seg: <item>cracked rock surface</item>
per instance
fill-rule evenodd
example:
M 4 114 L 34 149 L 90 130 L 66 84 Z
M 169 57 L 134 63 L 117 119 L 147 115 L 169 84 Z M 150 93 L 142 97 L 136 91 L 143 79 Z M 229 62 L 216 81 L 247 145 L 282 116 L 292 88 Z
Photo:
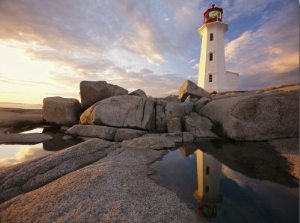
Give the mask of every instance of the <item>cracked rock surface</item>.
M 147 176 L 154 172 L 148 165 L 160 158 L 166 152 L 161 150 L 138 148 L 120 147 L 120 143 L 114 143 L 98 139 L 93 139 L 37 160 L 15 166 L 10 169 L 5 169 L 0 172 L 0 181 L 2 195 L 14 192 L 14 196 L 1 198 L 3 202 L 0 206 L 0 222 L 207 222 L 201 218 L 184 203 L 180 201 L 175 191 L 171 191 L 157 184 Z

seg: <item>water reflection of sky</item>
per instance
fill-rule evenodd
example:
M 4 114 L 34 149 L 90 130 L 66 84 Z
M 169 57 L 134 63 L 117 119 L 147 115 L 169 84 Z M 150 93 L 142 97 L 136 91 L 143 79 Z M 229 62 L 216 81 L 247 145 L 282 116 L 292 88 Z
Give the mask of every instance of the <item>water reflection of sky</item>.
M 0 145 L 0 167 L 6 166 L 10 166 L 15 164 L 30 160 L 47 155 L 48 154 L 49 154 L 53 152 L 43 150 L 43 145 L 44 144 L 41 143 L 34 145 Z
M 217 215 L 209 220 L 216 223 L 222 222 L 252 222 L 299 222 L 299 188 L 291 188 L 275 183 L 268 181 L 263 181 L 251 178 L 233 170 L 223 164 L 219 166 L 221 175 L 217 177 L 212 176 L 208 183 L 204 177 L 196 177 L 199 170 L 204 173 L 207 165 L 210 165 L 210 173 L 216 173 L 212 165 L 220 163 L 211 156 L 204 153 L 200 160 L 198 155 L 202 153 L 195 153 L 191 152 L 185 153 L 179 151 L 183 149 L 170 151 L 159 161 L 150 166 L 158 172 L 152 176 L 158 183 L 166 187 L 179 192 L 179 197 L 188 204 L 199 210 L 201 201 L 195 198 L 196 194 L 205 196 L 205 185 L 210 185 L 210 192 L 214 191 L 211 185 L 217 184 L 219 185 L 217 194 L 213 197 L 221 196 L 222 200 L 210 204 L 216 208 Z M 209 203 L 209 198 L 206 197 L 205 204 Z M 198 162 L 202 159 L 201 163 Z
M 0 167 L 9 166 L 26 161 L 41 157 L 51 153 L 53 153 L 49 151 L 45 151 L 43 148 L 43 143 L 38 143 L 40 144 L 30 145 L 19 145 L 17 144 L 13 145 L 9 145 L 1 144 L 0 147 Z M 27 131 L 22 132 L 23 134 L 32 133 L 42 133 L 43 129 L 44 128 L 35 128 L 35 129 Z

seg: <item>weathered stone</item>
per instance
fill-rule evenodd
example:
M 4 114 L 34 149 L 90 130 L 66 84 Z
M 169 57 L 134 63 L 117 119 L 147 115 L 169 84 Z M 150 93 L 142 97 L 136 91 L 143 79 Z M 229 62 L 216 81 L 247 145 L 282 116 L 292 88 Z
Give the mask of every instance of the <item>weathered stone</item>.
M 116 96 L 105 99 L 99 102 L 92 106 L 88 109 L 81 115 L 80 120 L 81 124 L 92 124 L 108 126 L 116 127 L 121 128 L 130 128 L 144 130 L 148 130 L 152 131 L 154 129 L 155 119 L 154 107 L 154 103 L 149 100 L 142 97 L 127 95 L 121 96 Z
M 146 131 L 131 129 L 122 128 L 118 128 L 115 136 L 114 141 L 119 142 L 121 142 L 125 140 L 128 140 L 139 137 L 147 133 Z
M 162 134 L 161 136 L 165 136 L 164 135 L 169 139 L 176 143 L 180 143 L 183 142 L 183 136 L 181 131 L 179 132 L 178 130 L 177 132 L 171 133 Z
M 173 118 L 167 121 L 167 125 L 168 133 L 170 133 L 181 132 L 182 130 L 181 121 L 182 120 L 176 117 Z
M 41 116 L 41 109 L 29 109 L 9 108 L 0 108 L 0 127 L 11 128 L 11 129 L 16 126 L 17 128 L 42 124 L 43 120 Z
M 189 115 L 184 117 L 185 127 L 185 128 L 188 132 L 192 133 L 194 137 L 218 137 L 213 133 L 211 132 L 212 124 L 210 120 L 208 118 L 204 117 L 201 116 L 194 112 Z
M 192 133 L 188 132 L 182 132 L 182 141 L 185 142 L 192 142 L 194 139 L 195 138 Z
M 104 126 L 92 125 L 75 125 L 67 131 L 67 135 L 68 134 L 75 136 L 80 136 L 95 137 L 106 140 L 114 140 L 117 130 L 116 128 Z
M 39 133 L 32 133 L 22 134 L 13 133 L 9 134 L 0 134 L 0 144 L 9 143 L 13 143 L 11 144 L 18 143 L 38 143 L 42 142 L 46 140 L 52 139 L 52 136 L 47 134 Z
M 199 115 L 200 113 L 200 111 L 202 107 L 211 101 L 211 99 L 206 97 L 203 97 L 197 101 L 194 105 L 195 106 L 195 110 Z
M 166 100 L 157 100 L 155 108 L 156 113 L 155 111 L 156 116 L 155 119 L 156 119 L 155 124 L 155 131 L 158 132 L 164 133 L 167 132 L 167 128 L 166 119 L 165 109 L 167 102 Z
M 106 156 L 108 152 L 117 148 L 119 144 L 99 139 L 94 139 L 51 154 L 26 163 L 6 168 L 5 171 L 0 172 L 0 204 L 22 193 L 25 193 L 34 190 L 47 184 L 64 175 L 90 164 Z
M 42 117 L 46 122 L 50 123 L 54 123 L 60 125 L 65 125 L 69 126 L 70 125 L 77 124 L 79 120 L 79 115 L 81 112 L 81 107 L 79 101 L 76 99 L 69 98 L 55 97 L 47 97 L 49 98 L 44 98 L 43 103 L 42 113 Z
M 133 95 L 142 97 L 147 98 L 147 97 L 146 93 L 142 90 L 140 89 L 138 89 L 130 93 L 129 94 L 129 95 Z
M 122 147 L 128 149 L 158 149 L 171 148 L 175 146 L 175 144 L 173 140 L 171 140 L 164 135 L 151 134 L 147 134 L 143 136 L 138 138 L 135 138 L 131 140 L 126 140 L 122 142 Z
M 109 84 L 105 81 L 83 81 L 80 83 L 80 87 L 81 105 L 84 110 L 97 102 L 110 97 L 114 96 L 123 95 L 127 95 L 128 91 L 125 89 L 116 85 L 110 84 Z
M 294 137 L 299 137 L 299 90 L 293 90 L 293 91 L 269 93 L 235 97 L 230 97 L 212 100 L 201 109 L 201 114 L 212 120 L 221 122 L 224 130 L 229 138 L 237 140 L 263 140 L 279 138 Z
M 190 98 L 199 98 L 205 97 L 209 98 L 211 97 L 210 94 L 203 89 L 198 86 L 193 82 L 189 80 L 186 80 L 181 86 L 179 90 L 179 100 L 184 101 L 185 101 L 188 96 L 190 96 Z
M 164 151 L 146 150 L 129 150 L 117 149 L 98 162 L 85 167 L 64 176 L 40 188 L 33 191 L 14 198 L 0 205 L 0 214 L 1 222 L 108 222 L 186 222 L 193 223 L 206 221 L 200 217 L 184 203 L 180 201 L 175 191 L 170 190 L 159 185 L 147 175 L 154 172 L 147 166 L 161 157 Z
M 190 102 L 170 102 L 166 104 L 165 110 L 166 120 L 169 120 L 176 117 L 180 119 L 185 116 L 190 114 L 194 109 L 194 103 Z

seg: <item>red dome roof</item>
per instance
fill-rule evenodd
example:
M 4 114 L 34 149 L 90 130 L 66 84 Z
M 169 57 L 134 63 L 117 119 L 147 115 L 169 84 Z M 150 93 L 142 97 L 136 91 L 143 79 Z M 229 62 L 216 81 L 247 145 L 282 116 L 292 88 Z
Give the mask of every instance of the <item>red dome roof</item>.
M 206 10 L 203 15 L 204 15 L 204 20 L 205 24 L 208 23 L 219 21 L 223 22 L 222 21 L 223 9 L 221 8 L 215 7 L 215 4 L 213 4 L 212 7 Z

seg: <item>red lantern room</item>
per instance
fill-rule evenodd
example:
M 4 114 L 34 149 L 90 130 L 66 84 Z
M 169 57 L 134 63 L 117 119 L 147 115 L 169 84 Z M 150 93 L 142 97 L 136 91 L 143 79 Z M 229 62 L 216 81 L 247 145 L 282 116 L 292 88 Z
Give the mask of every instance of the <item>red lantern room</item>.
M 212 4 L 212 8 L 207 9 L 204 13 L 204 22 L 205 24 L 218 21 L 222 22 L 222 18 L 223 10 L 222 8 L 215 7 L 215 4 Z

